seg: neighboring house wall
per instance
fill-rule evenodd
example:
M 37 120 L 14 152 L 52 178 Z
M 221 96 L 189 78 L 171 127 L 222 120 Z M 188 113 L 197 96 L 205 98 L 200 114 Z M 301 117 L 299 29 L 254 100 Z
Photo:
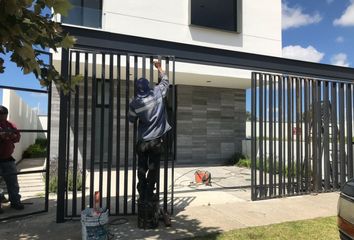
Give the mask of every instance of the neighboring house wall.
M 38 119 L 37 128 L 39 130 L 46 130 L 47 128 L 48 121 L 48 117 L 45 115 L 38 115 Z M 45 132 L 41 133 L 38 133 L 38 138 L 47 138 L 47 133 Z
M 6 89 L 3 89 L 3 97 L 2 104 L 9 109 L 8 120 L 16 125 L 18 129 L 29 129 L 36 130 L 38 125 L 37 111 L 34 110 L 29 106 L 17 95 L 15 91 Z M 15 144 L 15 148 L 14 152 L 12 156 L 18 161 L 22 159 L 22 154 L 28 147 L 30 145 L 34 143 L 37 137 L 37 133 L 27 133 L 22 132 L 20 142 Z
M 245 137 L 245 90 L 216 88 L 193 86 L 187 86 L 179 85 L 177 89 L 177 162 L 184 164 L 198 164 L 209 163 L 220 164 L 224 163 L 236 152 L 241 152 L 241 142 Z

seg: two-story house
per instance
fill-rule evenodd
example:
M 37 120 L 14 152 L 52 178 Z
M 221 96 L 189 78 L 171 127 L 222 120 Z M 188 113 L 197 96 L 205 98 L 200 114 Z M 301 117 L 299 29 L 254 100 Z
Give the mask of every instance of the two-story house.
M 172 44 L 182 44 L 271 56 L 281 57 L 282 46 L 281 23 L 281 0 L 184 0 L 155 0 L 151 1 L 139 0 L 124 1 L 120 0 L 72 0 L 73 8 L 67 17 L 59 16 L 57 20 L 62 22 L 64 29 L 75 35 L 77 30 L 84 34 L 78 37 L 79 42 L 85 42 L 85 32 L 96 38 L 95 49 L 109 49 L 105 42 L 108 35 L 114 42 L 115 35 L 139 38 L 145 40 L 153 39 Z M 176 59 L 175 68 L 176 100 L 176 114 L 177 164 L 199 164 L 203 163 L 222 164 L 236 152 L 241 152 L 241 142 L 245 137 L 246 99 L 246 90 L 251 84 L 251 72 L 246 70 L 190 63 Z M 108 121 L 108 115 L 102 114 L 98 108 L 96 114 L 96 142 L 100 142 L 100 136 L 105 137 L 108 133 L 108 122 L 102 122 L 101 116 L 106 116 L 103 121 Z M 53 58 L 54 65 L 59 69 L 61 64 L 61 55 L 59 51 Z M 142 52 L 142 49 L 129 48 L 129 53 Z M 157 55 L 162 53 L 150 51 L 146 53 Z M 98 90 L 97 95 L 99 100 L 102 91 Z M 122 119 L 120 128 L 124 129 L 124 123 Z M 101 144 L 96 144 L 96 154 Z M 125 102 L 121 101 L 123 113 Z M 59 116 L 53 115 L 53 121 Z M 114 122 L 114 129 L 119 124 Z M 55 129 L 53 133 L 54 139 L 56 135 Z M 99 90 L 101 83 L 97 82 Z M 91 57 L 88 64 L 92 64 Z M 125 140 L 123 134 L 120 139 Z M 123 45 L 120 51 L 124 51 Z M 124 113 L 121 118 L 125 118 Z

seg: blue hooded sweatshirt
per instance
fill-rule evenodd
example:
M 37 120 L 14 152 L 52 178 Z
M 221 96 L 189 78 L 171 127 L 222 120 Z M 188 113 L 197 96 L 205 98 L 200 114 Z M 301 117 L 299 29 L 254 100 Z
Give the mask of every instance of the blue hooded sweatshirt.
M 162 79 L 160 83 L 152 89 L 149 88 L 149 83 L 147 79 L 143 78 L 139 79 L 136 84 L 137 91 L 137 95 L 131 102 L 129 106 L 129 112 L 128 116 L 130 122 L 135 122 L 137 118 L 139 120 L 138 131 L 138 140 L 149 141 L 158 138 L 162 136 L 171 129 L 171 127 L 168 122 L 164 99 L 167 95 L 169 86 L 168 78 L 166 74 L 161 74 Z

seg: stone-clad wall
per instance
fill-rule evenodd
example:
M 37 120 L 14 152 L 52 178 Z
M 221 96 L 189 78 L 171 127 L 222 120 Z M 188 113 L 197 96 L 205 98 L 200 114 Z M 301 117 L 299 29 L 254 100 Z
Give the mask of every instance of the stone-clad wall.
M 241 142 L 245 137 L 245 90 L 193 86 L 177 85 L 177 164 L 199 164 L 203 163 L 220 164 L 224 163 L 235 152 L 241 152 Z M 59 104 L 59 95 L 54 87 L 52 102 L 52 122 L 51 159 L 56 159 L 58 152 Z M 120 128 L 120 163 L 124 164 L 125 114 L 125 82 L 122 81 L 121 95 Z M 81 164 L 83 137 L 83 116 L 84 112 L 83 103 L 83 88 L 81 85 L 79 101 L 80 106 L 79 115 L 79 166 Z M 88 115 L 87 158 L 90 162 L 91 142 L 91 102 L 92 90 L 91 81 L 89 81 L 88 90 Z M 114 104 L 113 139 L 113 165 L 115 165 L 116 159 L 117 118 L 116 105 L 117 99 L 115 91 Z M 132 160 L 132 138 L 133 126 L 129 123 L 129 164 Z M 73 134 L 73 129 L 71 129 L 70 158 L 72 158 Z M 75 109 L 71 108 L 71 128 L 74 126 L 73 118 Z M 97 139 L 96 150 L 96 155 L 99 150 L 99 139 Z M 98 132 L 100 127 L 97 125 L 96 138 L 100 138 Z M 107 159 L 107 153 L 105 148 L 104 155 L 104 159 Z M 99 161 L 99 153 L 94 160 Z M 98 121 L 100 115 L 96 115 Z M 105 132 L 106 139 L 108 132 Z M 131 87 L 131 97 L 133 94 Z
M 199 164 L 203 163 L 222 164 L 236 152 L 241 152 L 241 142 L 245 137 L 245 109 L 246 105 L 245 98 L 245 90 L 192 86 L 178 85 L 177 91 L 177 164 Z

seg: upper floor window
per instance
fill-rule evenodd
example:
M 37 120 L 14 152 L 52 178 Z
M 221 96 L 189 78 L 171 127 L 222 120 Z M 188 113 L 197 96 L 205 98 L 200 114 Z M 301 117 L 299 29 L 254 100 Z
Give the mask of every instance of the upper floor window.
M 102 0 L 70 0 L 70 1 L 73 6 L 73 7 L 69 12 L 69 13 L 67 17 L 62 16 L 62 22 L 64 23 L 83 26 L 95 28 L 101 28 L 102 26 Z
M 194 25 L 212 28 L 230 31 L 240 32 L 239 26 L 240 12 L 240 0 L 191 0 L 191 24 Z

